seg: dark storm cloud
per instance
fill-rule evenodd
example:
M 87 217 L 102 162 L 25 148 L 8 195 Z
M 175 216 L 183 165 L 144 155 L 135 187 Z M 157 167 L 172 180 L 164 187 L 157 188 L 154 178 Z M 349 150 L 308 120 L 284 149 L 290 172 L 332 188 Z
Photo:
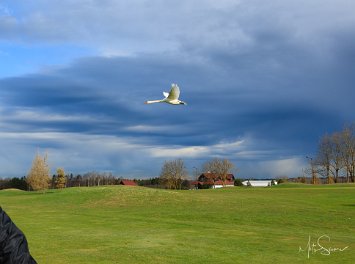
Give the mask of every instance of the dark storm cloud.
M 83 168 L 100 157 L 100 168 L 105 167 L 115 170 L 119 168 L 136 173 L 149 170 L 157 174 L 163 158 L 185 158 L 190 166 L 195 162 L 203 162 L 212 157 L 225 157 L 240 163 L 239 168 L 258 176 L 257 170 L 268 170 L 263 176 L 274 176 L 271 172 L 297 174 L 294 168 L 301 168 L 303 156 L 315 151 L 319 138 L 325 133 L 330 133 L 355 120 L 353 108 L 354 94 L 355 46 L 353 4 L 348 1 L 340 1 L 335 4 L 331 1 L 202 1 L 197 3 L 189 1 L 173 1 L 171 6 L 152 0 L 148 6 L 138 1 L 124 2 L 116 1 L 75 1 L 66 0 L 49 8 L 46 0 L 36 5 L 36 12 L 22 13 L 19 0 L 0 17 L 1 39 L 14 41 L 20 39 L 36 43 L 75 43 L 99 50 L 98 55 L 74 60 L 70 65 L 39 71 L 35 74 L 0 79 L 1 127 L 6 142 L 12 142 L 19 132 L 27 132 L 21 142 L 65 150 L 72 153 L 75 166 Z M 144 105 L 145 100 L 162 98 L 162 92 L 170 90 L 170 83 L 178 83 L 181 89 L 181 98 L 189 105 L 176 107 L 164 104 Z
M 260 66 L 259 58 L 271 58 L 280 59 L 277 52 L 265 54 L 256 50 L 254 55 L 248 57 L 234 55 L 230 57 L 213 55 L 208 61 L 214 65 L 208 65 L 180 60 L 171 55 L 167 57 L 146 55 L 132 58 L 88 58 L 80 60 L 68 67 L 45 73 L 1 80 L 2 96 L 12 106 L 39 109 L 48 114 L 54 113 L 69 116 L 83 115 L 91 118 L 80 120 L 20 120 L 28 128 L 32 125 L 34 129 L 39 126 L 70 132 L 78 132 L 104 134 L 127 137 L 134 136 L 146 138 L 147 142 L 160 145 L 201 145 L 206 146 L 217 143 L 222 140 L 232 140 L 250 134 L 284 146 L 296 147 L 293 143 L 300 134 L 305 142 L 310 143 L 331 123 L 335 130 L 339 125 L 339 113 L 322 106 L 320 99 L 308 96 L 321 86 L 330 89 L 340 89 L 326 83 L 328 76 L 323 78 L 325 72 L 322 65 L 318 66 L 318 76 L 305 65 L 315 64 L 314 58 L 303 56 L 295 66 L 296 56 L 289 65 L 297 68 L 297 75 L 303 78 L 295 82 L 294 72 L 284 67 L 272 69 L 266 74 L 267 65 Z M 162 98 L 162 89 L 168 90 L 172 79 L 179 80 L 182 92 L 181 97 L 190 103 L 185 109 L 166 105 L 142 105 L 146 99 Z M 141 125 L 157 127 L 162 126 L 178 126 L 170 130 L 135 130 L 125 128 Z M 316 122 L 317 128 L 311 127 Z M 249 73 L 244 72 L 247 66 Z M 311 105 L 313 99 L 316 106 Z M 224 67 L 227 63 L 231 67 Z

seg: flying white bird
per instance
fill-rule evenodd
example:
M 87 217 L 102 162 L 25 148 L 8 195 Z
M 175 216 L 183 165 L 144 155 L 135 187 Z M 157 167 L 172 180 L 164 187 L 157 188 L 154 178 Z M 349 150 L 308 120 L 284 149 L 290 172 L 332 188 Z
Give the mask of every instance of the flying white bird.
M 177 84 L 172 84 L 172 87 L 169 93 L 165 92 L 163 92 L 163 94 L 165 97 L 164 99 L 158 100 L 146 101 L 145 104 L 160 103 L 167 103 L 175 105 L 181 105 L 179 104 L 186 105 L 186 103 L 180 100 L 179 101 L 180 90 Z

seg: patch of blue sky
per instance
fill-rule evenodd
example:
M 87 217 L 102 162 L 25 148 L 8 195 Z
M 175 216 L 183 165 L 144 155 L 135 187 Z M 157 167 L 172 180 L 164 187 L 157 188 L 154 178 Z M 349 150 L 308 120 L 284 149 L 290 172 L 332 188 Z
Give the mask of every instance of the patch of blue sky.
M 44 70 L 47 68 L 66 65 L 77 58 L 94 55 L 94 50 L 90 49 L 90 48 L 67 44 L 49 45 L 30 45 L 18 44 L 0 43 L 0 78 L 11 77 L 28 74 L 35 73 L 39 71 Z

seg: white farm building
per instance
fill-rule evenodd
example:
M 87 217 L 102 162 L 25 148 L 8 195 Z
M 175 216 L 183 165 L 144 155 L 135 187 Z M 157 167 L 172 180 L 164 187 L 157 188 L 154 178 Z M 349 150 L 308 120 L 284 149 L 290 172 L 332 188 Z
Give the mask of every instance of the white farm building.
M 275 186 L 277 183 L 277 181 L 273 180 L 247 180 L 242 182 L 242 183 L 244 186 L 261 187 L 266 187 L 270 186 L 274 184 Z

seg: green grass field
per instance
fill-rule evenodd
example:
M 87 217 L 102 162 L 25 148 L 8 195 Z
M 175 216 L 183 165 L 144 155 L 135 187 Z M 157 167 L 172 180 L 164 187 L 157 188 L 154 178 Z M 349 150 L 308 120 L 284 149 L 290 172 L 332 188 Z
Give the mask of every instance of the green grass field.
M 32 255 L 40 263 L 251 263 L 354 263 L 355 257 L 355 185 L 310 186 L 293 184 L 287 184 L 268 188 L 232 188 L 213 190 L 174 191 L 124 186 L 70 188 L 62 190 L 51 190 L 46 193 L 26 192 L 15 190 L 0 190 L 0 204 L 27 237 Z M 320 250 L 319 246 L 313 248 L 308 259 L 307 243 L 311 237 L 311 243 L 317 244 L 317 238 L 327 234 L 331 240 L 321 238 L 320 245 L 331 250 L 347 248 L 343 252 L 336 251 L 324 256 L 327 251 Z

